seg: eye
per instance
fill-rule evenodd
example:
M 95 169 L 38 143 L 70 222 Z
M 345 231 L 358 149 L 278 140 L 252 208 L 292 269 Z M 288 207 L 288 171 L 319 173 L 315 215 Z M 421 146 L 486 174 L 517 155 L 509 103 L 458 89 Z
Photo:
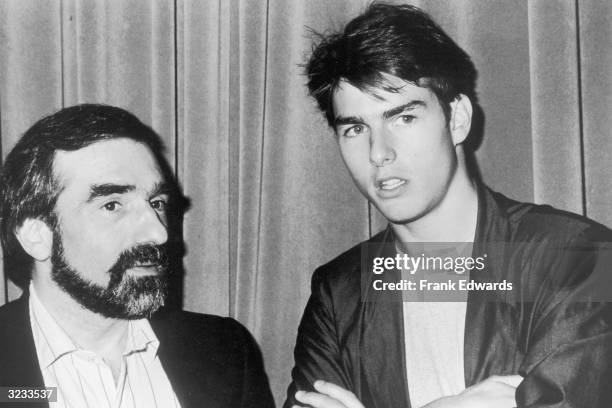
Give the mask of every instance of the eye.
M 166 212 L 168 204 L 167 202 L 167 198 L 163 198 L 159 197 L 151 200 L 150 203 L 151 206 L 155 211 L 163 213 Z
M 121 204 L 117 201 L 112 201 L 104 204 L 102 207 L 103 208 L 107 211 L 111 212 L 115 212 L 119 210 L 121 208 Z
M 399 124 L 409 124 L 413 122 L 415 118 L 415 116 L 409 115 L 400 115 L 397 120 L 399 121 Z
M 343 132 L 343 136 L 348 137 L 355 137 L 365 133 L 367 130 L 365 125 L 359 124 L 357 124 L 350 127 Z

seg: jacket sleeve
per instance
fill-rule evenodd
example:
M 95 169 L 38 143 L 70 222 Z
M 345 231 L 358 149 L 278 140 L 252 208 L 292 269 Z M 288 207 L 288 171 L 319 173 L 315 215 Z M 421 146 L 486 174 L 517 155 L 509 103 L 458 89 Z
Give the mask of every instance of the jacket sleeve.
M 313 273 L 312 284 L 312 292 L 304 312 L 299 328 L 294 353 L 295 365 L 292 371 L 292 382 L 288 388 L 287 399 L 283 407 L 289 408 L 295 405 L 300 405 L 293 397 L 298 390 L 312 391 L 314 382 L 319 379 L 331 382 L 347 389 L 352 389 L 350 381 L 343 368 L 341 355 L 334 315 L 334 306 L 329 286 L 324 271 L 320 268 Z
M 603 245 L 582 239 L 561 251 L 555 251 L 548 276 L 534 300 L 533 318 L 529 325 L 527 353 L 519 370 L 524 379 L 517 389 L 516 398 L 518 408 L 573 407 L 608 408 L 612 400 L 612 301 L 612 254 L 609 243 Z

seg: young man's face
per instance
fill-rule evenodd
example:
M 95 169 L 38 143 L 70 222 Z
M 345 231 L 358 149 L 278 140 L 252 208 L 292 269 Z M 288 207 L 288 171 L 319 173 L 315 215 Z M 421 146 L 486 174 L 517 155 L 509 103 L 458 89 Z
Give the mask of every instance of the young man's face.
M 444 199 L 452 183 L 457 170 L 457 157 L 452 137 L 442 108 L 435 95 L 428 89 L 411 84 L 395 77 L 387 76 L 393 86 L 401 88 L 396 92 L 390 92 L 380 89 L 375 90 L 376 96 L 362 91 L 347 82 L 341 82 L 333 97 L 333 105 L 335 116 L 335 129 L 341 154 L 348 169 L 358 188 L 379 210 L 390 222 L 398 224 L 410 223 L 431 213 Z
M 57 151 L 53 166 L 54 177 L 62 188 L 56 204 L 55 211 L 58 221 L 58 227 L 54 234 L 53 279 L 67 292 L 87 308 L 109 317 L 133 317 L 145 315 L 160 306 L 163 301 L 163 287 L 166 264 L 165 245 L 167 240 L 166 211 L 168 198 L 162 175 L 154 157 L 146 146 L 125 138 L 97 142 L 77 151 Z

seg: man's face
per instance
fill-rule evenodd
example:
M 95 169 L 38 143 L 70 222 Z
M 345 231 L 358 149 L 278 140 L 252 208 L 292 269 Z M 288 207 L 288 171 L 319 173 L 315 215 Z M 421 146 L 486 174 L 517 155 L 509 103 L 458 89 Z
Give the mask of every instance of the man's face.
M 86 308 L 109 317 L 121 318 L 140 317 L 151 313 L 163 303 L 166 267 L 165 244 L 167 240 L 166 209 L 168 200 L 166 187 L 155 159 L 146 146 L 128 139 L 122 138 L 98 142 L 76 151 L 57 151 L 53 166 L 54 177 L 62 188 L 55 207 L 58 225 L 54 235 L 52 260 L 54 281 Z
M 392 93 L 378 88 L 375 96 L 362 91 L 346 82 L 341 82 L 333 97 L 333 105 L 335 116 L 335 128 L 342 157 L 358 188 L 379 210 L 391 222 L 397 224 L 409 223 L 426 216 L 436 209 L 444 199 L 451 186 L 457 170 L 457 155 L 442 107 L 433 93 L 428 89 L 408 83 L 396 77 L 386 76 L 392 85 L 400 90 Z

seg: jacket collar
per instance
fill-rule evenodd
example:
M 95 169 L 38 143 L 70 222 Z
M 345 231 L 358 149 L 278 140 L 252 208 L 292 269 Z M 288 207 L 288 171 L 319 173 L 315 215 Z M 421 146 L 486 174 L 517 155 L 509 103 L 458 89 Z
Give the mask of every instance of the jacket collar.
M 373 277 L 371 271 L 361 270 L 363 304 L 361 320 L 363 325 L 360 355 L 364 383 L 362 387 L 364 406 L 385 407 L 410 406 L 406 374 L 405 347 L 401 292 L 394 297 L 385 292 L 383 299 L 380 291 L 371 290 Z M 508 220 L 505 207 L 510 200 L 490 190 L 485 185 L 478 185 L 478 214 L 473 254 L 495 250 L 488 243 L 507 241 L 508 231 Z M 466 316 L 464 351 L 464 364 L 466 387 L 481 380 L 484 373 L 476 368 L 484 366 L 480 362 L 483 357 L 479 351 L 482 340 L 487 338 L 487 330 L 492 329 L 482 322 L 483 306 L 490 300 L 484 292 L 469 292 Z M 370 258 L 374 256 L 395 256 L 396 250 L 390 225 L 383 233 L 368 242 L 369 247 L 364 250 L 370 254 Z M 399 273 L 386 273 L 375 278 L 396 282 L 400 279 Z M 376 389 L 376 396 L 366 394 L 370 388 Z M 372 250 L 372 242 L 378 242 L 378 251 Z M 487 276 L 487 270 L 478 273 L 482 276 Z M 371 259 L 361 259 L 371 265 Z M 376 387 L 368 387 L 368 384 L 376 384 Z M 494 275 L 499 270 L 493 270 Z

